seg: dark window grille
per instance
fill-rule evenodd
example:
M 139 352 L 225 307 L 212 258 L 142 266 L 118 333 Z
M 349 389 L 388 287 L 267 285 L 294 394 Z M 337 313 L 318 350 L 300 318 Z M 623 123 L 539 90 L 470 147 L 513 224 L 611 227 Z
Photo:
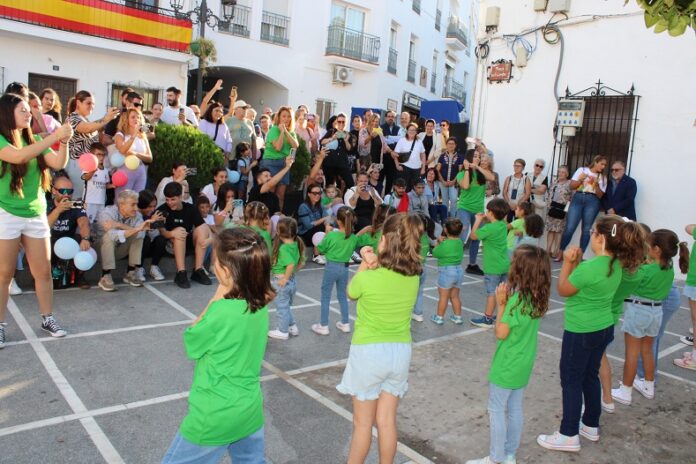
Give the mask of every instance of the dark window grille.
M 290 18 L 286 16 L 263 11 L 262 15 L 261 32 L 261 40 L 286 46 L 289 44 L 288 33 Z
M 331 25 L 328 30 L 328 35 L 326 51 L 326 55 L 332 55 L 344 57 L 370 63 L 377 64 L 379 60 L 380 37 L 364 33 L 360 31 L 350 29 L 337 25 Z
M 251 8 L 241 5 L 236 5 L 234 8 L 234 18 L 229 22 L 222 22 L 218 23 L 218 27 L 219 31 L 229 33 L 237 36 L 249 38 L 250 36 L 249 20 L 251 12 Z M 222 12 L 219 16 L 222 17 Z
M 397 63 L 398 53 L 396 49 L 390 48 L 389 51 L 388 61 L 388 65 L 387 69 L 389 73 L 396 74 L 397 72 Z
M 416 62 L 413 60 L 409 60 L 408 65 L 407 81 L 413 83 L 415 83 L 416 66 Z

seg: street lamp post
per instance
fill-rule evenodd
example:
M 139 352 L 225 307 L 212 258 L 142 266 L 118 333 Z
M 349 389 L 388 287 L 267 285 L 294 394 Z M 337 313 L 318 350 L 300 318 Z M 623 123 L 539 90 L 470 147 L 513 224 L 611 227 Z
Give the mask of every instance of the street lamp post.
M 228 25 L 230 21 L 234 18 L 234 10 L 237 0 L 221 0 L 223 11 L 223 20 L 214 14 L 207 6 L 207 0 L 201 0 L 200 5 L 189 11 L 183 11 L 184 0 L 170 0 L 170 4 L 175 13 L 175 16 L 181 18 L 189 18 L 193 24 L 199 24 L 199 38 L 205 38 L 205 33 L 206 25 L 213 29 L 217 28 L 220 25 Z M 199 102 L 202 96 L 202 60 L 199 52 L 196 87 L 195 103 Z

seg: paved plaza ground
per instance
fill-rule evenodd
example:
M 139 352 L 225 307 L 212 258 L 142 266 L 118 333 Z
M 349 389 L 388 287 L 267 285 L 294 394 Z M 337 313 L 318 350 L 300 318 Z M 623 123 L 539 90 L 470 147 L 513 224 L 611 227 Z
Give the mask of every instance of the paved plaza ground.
M 55 291 L 56 315 L 70 334 L 64 339 L 55 340 L 41 333 L 35 295 L 31 292 L 11 298 L 8 310 L 7 345 L 0 354 L 0 463 L 159 463 L 185 414 L 193 364 L 185 358 L 181 332 L 203 308 L 215 288 L 192 284 L 192 289 L 181 290 L 169 280 L 135 288 L 119 285 L 117 293 L 105 293 L 98 289 Z M 596 444 L 583 439 L 579 455 L 545 451 L 535 443 L 536 434 L 557 431 L 561 416 L 560 384 L 558 370 L 563 322 L 563 302 L 554 291 L 549 312 L 541 323 L 537 361 L 525 397 L 525 427 L 518 455 L 519 463 L 695 463 L 696 449 L 696 372 L 676 368 L 671 361 L 688 348 L 678 340 L 691 327 L 686 302 L 670 322 L 661 347 L 656 399 L 650 401 L 635 393 L 632 407 L 617 406 L 617 413 L 601 417 L 601 440 Z M 267 458 L 271 463 L 340 463 L 346 460 L 351 434 L 351 400 L 335 391 L 348 355 L 350 336 L 334 329 L 328 337 L 318 337 L 308 329 L 318 318 L 322 268 L 311 263 L 299 273 L 295 313 L 301 333 L 287 342 L 269 340 L 262 376 L 265 401 Z M 414 344 L 409 391 L 399 408 L 399 463 L 459 463 L 488 454 L 487 374 L 495 344 L 493 333 L 467 324 L 437 326 L 428 321 L 412 324 Z M 485 288 L 481 278 L 466 275 L 461 285 L 465 317 L 482 312 Z M 426 319 L 434 312 L 437 298 L 435 261 L 427 261 Z M 616 385 L 622 367 L 623 335 L 617 328 L 617 340 L 609 347 Z M 337 321 L 338 305 L 333 300 L 331 326 Z M 367 461 L 376 464 L 376 442 Z

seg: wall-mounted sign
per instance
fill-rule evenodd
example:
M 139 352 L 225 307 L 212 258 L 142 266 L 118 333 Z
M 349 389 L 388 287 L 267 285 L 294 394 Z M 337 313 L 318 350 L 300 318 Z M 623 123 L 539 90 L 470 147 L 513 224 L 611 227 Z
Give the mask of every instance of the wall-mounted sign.
M 488 67 L 488 81 L 492 83 L 493 82 L 499 83 L 504 82 L 509 82 L 512 77 L 511 71 L 512 71 L 512 60 L 505 60 L 501 59 L 493 62 Z
M 421 103 L 424 99 L 408 92 L 403 92 L 403 100 L 402 105 L 409 107 L 415 110 L 420 111 Z
M 397 112 L 398 108 L 398 101 L 396 100 L 391 99 L 387 99 L 387 110 L 390 111 Z

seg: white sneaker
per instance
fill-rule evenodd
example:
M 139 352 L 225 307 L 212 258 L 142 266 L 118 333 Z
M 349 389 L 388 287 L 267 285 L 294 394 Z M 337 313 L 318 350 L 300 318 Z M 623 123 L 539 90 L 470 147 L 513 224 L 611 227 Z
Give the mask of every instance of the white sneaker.
M 362 261 L 362 259 L 359 254 L 355 251 L 352 254 L 351 258 L 352 262 L 356 264 L 360 264 Z
M 313 257 L 312 261 L 320 265 L 326 265 L 326 258 L 322 255 L 317 255 Z
M 319 324 L 314 324 L 310 327 L 312 331 L 319 335 L 329 335 L 329 330 L 328 326 L 324 326 Z
M 516 464 L 516 460 L 515 456 L 509 455 L 510 456 L 506 456 L 505 461 L 504 459 L 503 464 Z
M 602 411 L 603 411 L 609 414 L 613 414 L 615 411 L 615 406 L 614 402 L 606 403 L 602 400 L 601 401 L 601 405 Z
M 135 271 L 135 275 L 136 279 L 140 281 L 142 283 L 146 282 L 146 278 L 145 271 L 144 267 L 140 266 L 141 267 L 136 267 Z
M 14 278 L 12 278 L 10 284 L 9 291 L 11 296 L 20 295 L 23 293 L 21 288 L 19 287 Z
M 350 323 L 345 323 L 345 324 L 339 321 L 339 322 L 336 323 L 336 328 L 345 333 L 350 333 L 351 329 Z
M 632 401 L 632 387 L 628 387 L 620 383 L 619 388 L 615 389 L 612 389 L 612 397 L 615 401 L 625 405 L 630 405 Z
M 411 319 L 417 322 L 423 322 L 424 320 L 424 316 L 421 314 L 412 314 Z
M 161 281 L 165 280 L 165 277 L 158 265 L 151 265 L 149 275 L 156 281 Z
M 566 436 L 557 431 L 551 435 L 539 435 L 537 438 L 537 443 L 546 449 L 569 452 L 579 452 L 581 448 L 579 439 L 579 435 L 571 436 L 573 437 Z
M 648 399 L 653 399 L 655 394 L 654 389 L 654 381 L 647 381 L 643 378 L 634 377 L 633 389 L 637 390 L 643 396 Z
M 288 326 L 288 331 L 289 335 L 294 336 L 298 336 L 299 334 L 299 330 L 297 325 L 295 324 Z
M 495 462 L 491 460 L 489 456 L 486 456 L 486 457 L 478 459 L 472 460 L 468 460 L 467 459 L 466 464 L 496 464 Z
M 579 434 L 585 438 L 591 441 L 595 442 L 599 441 L 600 436 L 598 427 L 591 427 L 584 425 L 581 420 L 579 428 Z
M 281 332 L 280 330 L 276 329 L 275 329 L 268 332 L 268 337 L 275 339 L 282 340 L 287 340 L 289 336 L 288 333 Z

